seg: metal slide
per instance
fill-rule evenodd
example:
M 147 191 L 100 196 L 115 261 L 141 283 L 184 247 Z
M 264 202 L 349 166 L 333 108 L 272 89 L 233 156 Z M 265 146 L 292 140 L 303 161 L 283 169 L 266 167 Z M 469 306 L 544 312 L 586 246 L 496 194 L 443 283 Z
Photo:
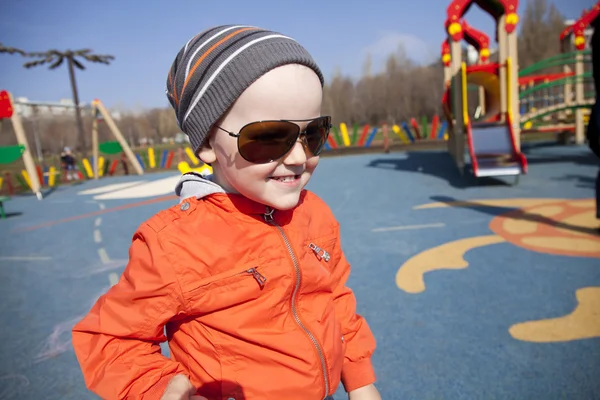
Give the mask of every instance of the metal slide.
M 508 121 L 502 124 L 494 123 L 479 123 L 467 126 L 467 137 L 473 172 L 476 177 L 505 176 L 517 176 L 526 173 L 527 163 L 524 155 L 516 150 L 516 146 L 511 133 L 511 126 Z
M 486 115 L 478 121 L 469 122 L 466 128 L 467 137 L 473 172 L 476 177 L 505 176 L 516 176 L 526 173 L 527 165 L 525 156 L 517 150 L 510 119 L 507 113 L 504 122 L 493 122 L 499 120 L 500 110 L 500 92 L 498 76 L 494 67 L 490 66 L 489 71 L 479 67 L 476 71 L 467 73 L 467 82 L 484 87 L 486 94 Z

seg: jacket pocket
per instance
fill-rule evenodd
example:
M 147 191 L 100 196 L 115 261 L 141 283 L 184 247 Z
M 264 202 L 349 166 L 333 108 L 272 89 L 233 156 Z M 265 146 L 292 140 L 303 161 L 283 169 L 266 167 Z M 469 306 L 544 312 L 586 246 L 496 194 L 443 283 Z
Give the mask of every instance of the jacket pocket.
M 317 260 L 322 268 L 327 274 L 331 274 L 332 262 L 332 254 L 338 237 L 329 235 L 328 236 L 316 238 L 306 241 L 305 248 L 311 258 Z
M 265 287 L 267 279 L 262 273 L 264 269 L 259 265 L 260 261 L 255 261 L 210 276 L 200 281 L 195 288 L 191 289 L 189 293 L 195 293 L 204 290 L 225 286 L 241 284 L 252 278 L 261 289 Z
M 266 269 L 257 262 L 251 262 L 223 272 L 218 273 L 202 280 L 192 289 L 188 291 L 188 297 L 190 306 L 194 312 L 203 314 L 244 304 L 260 297 L 269 286 L 269 275 Z

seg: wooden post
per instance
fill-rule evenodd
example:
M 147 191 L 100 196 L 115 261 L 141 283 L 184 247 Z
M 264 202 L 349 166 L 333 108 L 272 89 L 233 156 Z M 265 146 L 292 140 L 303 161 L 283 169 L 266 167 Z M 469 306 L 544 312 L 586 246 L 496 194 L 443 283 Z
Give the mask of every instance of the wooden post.
M 500 120 L 504 122 L 507 109 L 507 105 L 508 101 L 507 96 L 507 81 L 506 60 L 508 56 L 505 24 L 506 16 L 504 13 L 499 19 L 497 25 L 497 37 L 499 61 L 498 59 L 499 67 L 500 95 Z
M 33 192 L 40 201 L 43 197 L 41 191 L 41 185 L 37 173 L 34 161 L 30 151 L 24 128 L 23 129 L 22 121 L 16 109 L 11 116 L 11 121 L 19 144 L 24 145 L 25 150 L 22 156 L 29 179 L 31 184 L 31 188 Z M 13 104 L 12 94 L 8 93 L 10 103 Z
M 582 52 L 577 52 L 575 60 L 575 104 L 581 106 L 584 102 L 584 84 L 583 75 L 584 71 L 583 56 Z M 575 111 L 575 140 L 577 144 L 582 144 L 585 140 L 585 131 L 583 109 L 582 107 L 578 107 Z
M 450 81 L 452 77 L 451 73 L 451 69 L 450 66 L 444 66 L 444 70 L 443 68 L 444 74 L 444 90 L 446 86 L 446 84 L 450 84 Z
M 506 56 L 510 61 L 510 65 L 506 66 L 511 69 L 505 75 L 507 82 L 510 87 L 509 93 L 507 95 L 507 111 L 510 111 L 512 125 L 512 129 L 515 140 L 516 150 L 520 152 L 521 142 L 520 112 L 519 101 L 519 86 L 518 75 L 519 69 L 518 58 L 517 29 L 508 34 L 504 31 L 507 50 L 506 51 Z M 508 95 L 510 95 L 511 99 L 508 99 Z
M 564 98 L 564 102 L 566 106 L 570 106 L 573 102 L 572 96 L 573 92 L 573 89 L 571 81 L 569 80 L 569 76 L 566 77 L 566 82 L 564 86 L 564 90 L 563 94 Z M 564 65 L 563 67 L 563 71 L 565 74 L 569 74 L 572 72 L 572 68 L 568 65 Z
M 139 162 L 135 156 L 133 152 L 120 131 L 116 125 L 110 114 L 100 100 L 96 99 L 93 103 L 101 113 L 107 125 L 117 140 L 121 145 L 126 156 L 130 163 L 132 164 L 138 175 L 143 175 L 144 173 L 142 168 Z
M 461 67 L 462 63 L 461 44 L 459 41 L 455 41 L 450 37 L 449 39 L 451 51 L 451 58 L 450 73 L 452 78 L 451 101 L 452 105 L 451 112 L 455 121 L 453 129 L 449 131 L 448 149 L 458 168 L 461 173 L 464 171 L 465 161 L 465 126 L 464 126 L 462 88 Z
M 92 164 L 94 178 L 96 181 L 99 177 L 98 164 L 99 153 L 98 134 L 98 129 L 97 112 L 98 110 L 95 103 L 92 103 L 92 108 L 91 106 L 93 120 L 92 125 L 92 130 L 93 162 L 93 166 Z

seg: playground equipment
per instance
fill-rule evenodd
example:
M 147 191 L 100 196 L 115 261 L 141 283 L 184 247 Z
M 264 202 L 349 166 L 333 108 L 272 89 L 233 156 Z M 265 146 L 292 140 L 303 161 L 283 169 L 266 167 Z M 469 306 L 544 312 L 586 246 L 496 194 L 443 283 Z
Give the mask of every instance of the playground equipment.
M 18 146 L 5 147 L 3 157 L 7 160 L 4 162 L 10 162 L 22 157 L 26 170 L 24 175 L 30 188 L 39 200 L 43 198 L 40 181 L 36 170 L 34 161 L 30 151 L 28 143 L 20 116 L 14 109 L 12 95 L 7 91 L 0 91 L 0 122 L 6 119 L 10 119 L 19 144 Z
M 585 119 L 586 114 L 595 101 L 595 97 L 592 79 L 590 51 L 574 51 L 576 52 L 563 53 L 534 64 L 520 71 L 519 82 L 520 87 L 519 98 L 521 117 L 520 121 L 524 131 L 575 131 L 575 142 L 579 144 L 584 143 Z M 551 72 L 561 67 L 564 72 Z
M 565 87 L 561 102 L 557 101 L 552 106 L 563 115 L 574 114 L 574 120 L 575 139 L 577 143 L 584 143 L 585 118 L 588 111 L 595 102 L 595 89 L 592 81 L 591 54 L 590 50 L 586 50 L 586 30 L 590 29 L 600 14 L 600 0 L 588 10 L 583 10 L 581 17 L 573 24 L 565 28 L 560 34 L 561 54 L 549 62 L 563 66 L 563 76 L 559 77 L 552 83 L 548 81 L 548 85 Z M 537 114 L 548 115 L 551 110 L 538 111 Z
M 99 155 L 98 132 L 98 124 L 100 117 L 104 120 L 129 161 L 133 166 L 138 175 L 143 175 L 144 173 L 142 166 L 135 154 L 133 152 L 109 113 L 101 101 L 96 98 L 92 103 L 92 115 L 94 115 L 92 129 L 93 157 L 93 175 L 94 179 L 98 179 L 100 170 L 99 165 L 100 160 Z
M 591 34 L 590 26 L 600 11 L 600 4 L 596 4 L 589 10 L 585 10 L 579 20 L 564 29 L 560 36 L 562 53 L 520 70 L 518 74 L 519 119 L 521 134 L 539 132 L 575 132 L 575 143 L 583 143 L 585 127 L 591 106 L 595 101 L 595 92 L 592 81 L 591 52 L 585 49 L 586 36 Z M 479 85 L 479 105 L 474 117 L 477 118 L 486 113 L 486 105 L 493 109 L 500 105 L 496 93 L 499 88 L 492 76 L 474 72 L 478 69 L 469 67 L 467 77 L 469 93 L 474 84 Z M 459 22 L 466 42 L 472 45 L 480 54 L 479 64 L 485 64 L 488 55 L 487 46 L 489 42 L 484 34 L 474 29 L 463 20 Z M 442 57 L 446 88 L 452 83 L 450 70 L 451 58 L 449 42 L 447 38 L 442 45 Z M 447 118 L 452 111 L 446 107 Z
M 478 55 L 477 64 L 487 64 L 490 55 L 489 44 L 490 44 L 489 37 L 483 32 L 476 29 L 470 25 L 463 18 L 460 22 L 465 41 L 474 48 Z M 493 108 L 497 108 L 499 103 L 499 97 L 494 93 L 487 93 L 483 85 L 476 87 L 478 94 L 478 105 L 476 114 L 485 114 L 486 110 L 486 104 L 490 104 Z M 449 40 L 446 38 L 442 44 L 442 60 L 444 67 L 444 84 L 446 88 L 450 84 L 451 74 L 450 63 L 451 65 L 451 54 Z
M 599 1 L 588 10 L 584 9 L 580 18 L 571 25 L 566 27 L 560 34 L 561 50 L 563 52 L 571 52 L 573 47 L 579 51 L 585 50 L 586 44 L 586 31 L 589 27 L 594 25 L 594 22 L 600 14 L 600 1 Z
M 465 169 L 465 145 L 468 145 L 472 171 L 476 177 L 497 176 L 517 176 L 527 172 L 527 162 L 520 150 L 520 120 L 518 90 L 518 74 L 517 41 L 516 32 L 518 0 L 453 0 L 447 9 L 447 18 L 445 25 L 448 34 L 447 47 L 443 46 L 443 54 L 449 47 L 449 57 L 443 55 L 443 60 L 446 67 L 445 75 L 447 79 L 445 93 L 442 100 L 448 123 L 449 132 L 448 149 L 460 171 Z M 496 64 L 487 63 L 489 50 L 483 52 L 486 57 L 480 57 L 480 64 L 468 66 L 462 59 L 461 43 L 463 39 L 469 41 L 480 52 L 489 45 L 480 34 L 461 19 L 474 2 L 496 20 L 496 26 L 499 58 Z M 480 100 L 485 109 L 484 116 L 472 121 L 469 112 L 467 92 L 468 83 L 483 87 L 485 98 Z

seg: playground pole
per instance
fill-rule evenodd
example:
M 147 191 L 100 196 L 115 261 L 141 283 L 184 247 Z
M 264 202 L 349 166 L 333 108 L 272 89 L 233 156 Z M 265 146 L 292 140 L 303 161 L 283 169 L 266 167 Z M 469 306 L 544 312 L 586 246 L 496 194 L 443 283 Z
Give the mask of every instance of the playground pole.
M 451 75 L 450 68 L 449 66 L 445 66 L 444 69 L 444 81 L 445 85 L 447 83 L 449 84 L 451 79 Z
M 463 106 L 462 89 L 462 77 L 461 70 L 462 62 L 461 39 L 455 41 L 450 35 L 449 42 L 450 42 L 451 56 L 450 73 L 452 77 L 451 102 L 452 102 L 452 113 L 456 121 L 450 137 L 449 136 L 448 145 L 449 151 L 453 158 L 461 174 L 465 166 L 464 151 L 465 153 L 465 130 L 462 106 Z
M 567 80 L 564 86 L 564 91 L 563 95 L 565 104 L 566 106 L 570 106 L 573 102 L 573 100 L 571 96 L 574 92 L 573 91 L 572 83 L 568 80 Z M 563 67 L 563 71 L 566 75 L 564 76 L 568 76 L 572 71 L 572 67 L 568 65 L 564 65 Z
M 103 104 L 100 100 L 97 99 L 93 101 L 93 106 L 99 110 L 103 117 L 106 123 L 117 140 L 121 145 L 122 148 L 130 163 L 132 164 L 138 175 L 143 175 L 144 173 L 142 168 L 139 162 L 133 153 L 130 147 L 124 138 L 122 134 L 114 122 L 111 116 Z
M 519 98 L 519 88 L 518 73 L 519 69 L 518 56 L 517 30 L 513 29 L 510 33 L 506 33 L 507 52 L 507 56 L 511 61 L 507 68 L 510 68 L 507 78 L 509 79 L 510 91 L 510 95 L 511 97 L 507 105 L 510 109 L 513 135 L 515 139 L 516 149 L 519 152 L 521 147 L 520 138 L 521 134 Z M 516 13 L 516 10 L 512 10 L 507 13 L 504 18 L 506 19 L 510 12 Z
M 508 56 L 505 26 L 506 13 L 499 18 L 497 25 L 497 37 L 499 61 L 498 59 L 499 67 L 500 95 L 500 121 L 504 122 L 507 109 L 507 76 L 506 61 Z
M 93 120 L 92 125 L 92 139 L 93 161 L 93 166 L 92 164 L 94 178 L 96 181 L 99 177 L 99 173 L 98 168 L 99 163 L 98 160 L 99 155 L 98 146 L 98 129 L 97 112 L 97 108 L 95 104 L 96 103 L 92 103 L 92 116 Z
M 25 147 L 24 152 L 22 156 L 32 189 L 39 201 L 42 200 L 41 186 L 37 174 L 34 161 L 30 151 L 28 143 L 20 115 L 16 111 L 11 115 L 11 120 L 15 134 L 19 143 Z M 10 104 L 14 104 L 13 101 L 12 95 L 9 91 L 8 93 Z
M 575 58 L 575 74 L 577 78 L 575 85 L 575 100 L 576 104 L 584 104 L 584 88 L 583 75 L 584 71 L 583 54 L 578 52 Z M 583 144 L 585 140 L 584 125 L 584 120 L 583 116 L 584 108 L 578 107 L 575 111 L 575 140 L 577 144 Z

